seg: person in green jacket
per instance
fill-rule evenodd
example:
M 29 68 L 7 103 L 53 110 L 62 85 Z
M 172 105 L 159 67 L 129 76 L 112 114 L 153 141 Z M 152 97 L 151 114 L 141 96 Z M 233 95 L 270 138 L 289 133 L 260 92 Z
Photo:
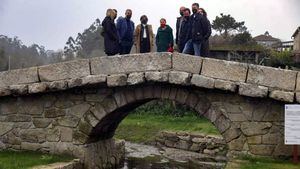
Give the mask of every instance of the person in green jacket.
M 173 36 L 173 32 L 172 28 L 168 25 L 166 25 L 166 19 L 162 18 L 160 21 L 160 27 L 158 29 L 156 37 L 157 52 L 167 52 L 173 49 L 173 45 L 174 41 Z

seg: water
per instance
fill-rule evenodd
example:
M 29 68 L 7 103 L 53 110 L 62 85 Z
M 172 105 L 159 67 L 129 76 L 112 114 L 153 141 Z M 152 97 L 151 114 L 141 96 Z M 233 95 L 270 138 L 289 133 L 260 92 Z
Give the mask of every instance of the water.
M 164 148 L 160 149 L 156 147 L 152 146 L 132 143 L 126 142 L 125 146 L 126 148 L 126 157 L 125 161 L 124 166 L 119 169 L 197 169 L 202 168 L 200 169 L 220 168 L 224 168 L 226 164 L 226 158 L 218 157 L 209 157 L 205 155 L 193 152 L 169 148 Z

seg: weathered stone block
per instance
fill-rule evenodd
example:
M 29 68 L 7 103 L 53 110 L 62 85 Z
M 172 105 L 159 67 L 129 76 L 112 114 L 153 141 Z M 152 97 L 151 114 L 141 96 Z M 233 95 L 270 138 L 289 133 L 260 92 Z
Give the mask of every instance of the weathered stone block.
M 84 120 L 81 120 L 79 123 L 78 129 L 80 129 L 78 130 L 87 135 L 89 135 L 90 134 L 93 128 L 89 123 Z
M 45 128 L 49 126 L 52 121 L 52 119 L 42 118 L 34 118 L 33 121 L 34 126 L 37 128 Z
M 0 88 L 0 97 L 3 96 L 7 96 L 11 95 L 11 90 L 7 87 L 2 87 L 4 88 Z
M 235 92 L 237 88 L 237 84 L 233 82 L 223 80 L 217 79 L 215 79 L 214 84 L 214 86 L 215 88 L 227 91 Z
M 90 75 L 82 78 L 82 83 L 85 85 L 89 85 L 98 84 L 105 83 L 106 81 L 107 76 L 105 75 L 101 75 L 102 74 L 98 75 Z
M 252 136 L 248 137 L 247 136 L 248 144 L 261 144 L 262 142 L 262 136 L 260 135 L 256 136 Z
M 0 136 L 2 136 L 13 129 L 13 123 L 4 122 L 0 122 Z
M 272 123 L 266 122 L 242 122 L 241 125 L 241 129 L 243 133 L 247 136 L 263 135 L 267 133 L 268 133 L 269 129 L 272 127 Z
M 68 79 L 72 79 L 84 77 L 90 75 L 89 60 L 85 59 L 80 59 L 82 60 L 77 60 L 65 62 L 54 64 L 44 66 L 40 66 L 38 70 L 39 76 L 41 81 L 55 81 Z
M 136 98 L 134 90 L 130 89 L 129 89 L 125 91 L 124 92 L 124 93 L 127 103 L 132 103 L 136 101 Z M 146 97 L 150 95 L 148 94 L 151 94 L 150 98 L 153 98 L 153 94 L 152 91 L 153 93 L 152 87 L 150 90 L 146 90 L 144 93 L 144 97 L 145 95 Z M 144 89 L 149 89 L 146 87 L 144 87 Z
M 117 109 L 118 108 L 117 105 L 116 100 L 115 102 L 114 98 L 110 97 L 105 99 L 104 99 L 101 104 L 103 107 L 105 111 L 105 112 L 109 113 Z
M 226 142 L 229 142 L 237 138 L 241 135 L 241 130 L 239 128 L 231 127 L 231 128 L 224 132 L 223 135 L 224 138 Z
M 48 85 L 48 90 L 53 91 L 64 90 L 68 88 L 68 82 L 64 80 L 60 80 L 62 81 L 57 81 L 49 82 Z
M 47 118 L 54 118 L 58 117 L 63 116 L 66 114 L 66 111 L 61 109 L 55 108 L 49 108 L 51 109 L 46 109 L 44 112 L 44 116 Z
M 276 90 L 275 90 L 271 92 L 269 96 L 269 97 L 274 99 L 277 100 L 287 102 L 293 102 L 294 100 L 294 92 L 288 92 Z
M 255 65 L 251 65 L 249 68 L 247 83 L 252 83 L 265 86 L 277 88 L 284 90 L 288 90 L 291 91 L 295 89 L 296 78 L 297 72 L 295 71 L 286 70 L 275 68 L 260 66 Z
M 283 135 L 282 137 L 279 132 L 275 133 L 271 133 L 273 134 L 268 133 L 268 134 L 262 136 L 262 143 L 264 144 L 273 145 L 277 144 L 282 141 L 283 141 Z M 280 139 L 281 137 L 282 139 Z
M 173 62 L 173 70 L 186 72 L 191 73 L 199 74 L 201 69 L 202 63 L 202 58 L 197 56 L 183 54 L 181 53 L 174 53 L 173 56 L 172 60 Z
M 221 134 L 225 132 L 228 128 L 230 128 L 231 123 L 229 119 L 228 119 L 223 115 L 221 115 L 214 123 L 216 127 L 220 132 Z
M 34 143 L 22 142 L 21 145 L 21 149 L 24 150 L 32 151 L 36 151 L 42 148 L 43 147 L 42 144 Z
M 145 80 L 144 73 L 132 73 L 128 75 L 127 83 L 130 85 L 134 85 L 143 83 Z
M 116 92 L 113 96 L 116 101 L 116 102 L 119 108 L 120 107 L 121 107 L 127 104 L 127 102 L 126 98 L 124 94 L 124 92 L 123 92 L 119 91 L 121 92 Z
M 145 75 L 145 77 L 147 81 L 162 82 L 168 82 L 169 76 L 169 72 L 146 72 Z
M 87 103 L 81 103 L 83 104 L 79 104 L 67 109 L 67 111 L 66 109 L 67 114 L 75 116 L 78 118 L 82 118 L 85 113 L 87 113 L 91 106 Z
M 182 90 L 184 89 L 180 90 L 177 91 L 176 100 L 177 101 L 182 104 L 185 104 L 187 98 L 189 94 L 190 93 L 186 90 Z
M 99 120 L 93 115 L 94 114 L 90 112 L 88 113 L 87 114 L 85 118 L 86 121 L 93 127 L 95 127 L 99 122 Z
M 185 72 L 171 71 L 169 74 L 169 82 L 173 84 L 185 85 L 189 84 L 190 80 L 190 74 Z
M 81 132 L 77 130 L 76 130 L 74 131 L 73 132 L 73 143 L 76 144 L 82 144 L 86 143 L 86 142 L 88 138 L 88 136 Z
M 255 155 L 270 156 L 274 150 L 275 148 L 275 146 L 273 145 L 249 145 L 249 149 L 251 153 Z
M 67 116 L 61 117 L 58 119 L 57 120 L 58 125 L 66 127 L 76 127 L 78 124 L 80 120 L 80 119 L 75 116 L 69 115 Z
M 74 78 L 72 79 L 68 79 L 67 82 L 68 84 L 68 88 L 71 88 L 83 86 L 83 79 L 81 78 Z
M 11 86 L 9 85 L 27 84 L 32 83 L 39 82 L 38 74 L 37 71 L 37 67 L 33 67 L 33 68 L 20 69 L 8 71 L 0 72 L 0 79 L 6 79 L 0 81 L 0 88 L 2 87 Z
M 23 130 L 20 132 L 20 136 L 22 140 L 27 142 L 34 143 L 42 143 L 46 141 L 46 136 L 47 132 L 43 129 L 25 129 L 27 130 Z
M 193 74 L 191 81 L 191 85 L 192 84 L 196 86 L 206 88 L 213 89 L 214 87 L 215 79 L 210 78 L 200 75 Z
M 163 70 L 167 70 L 171 69 L 172 65 L 171 64 L 171 54 L 169 53 L 148 53 L 146 54 L 140 54 L 122 55 L 103 57 L 94 58 L 90 59 L 91 63 L 91 71 L 93 75 L 98 74 L 105 74 L 109 75 L 114 74 L 118 74 L 136 72 L 156 71 Z
M 236 139 L 235 139 L 228 143 L 229 150 L 231 150 L 242 151 L 244 148 L 245 142 L 246 144 L 246 140 L 245 136 L 241 135 L 241 136 Z
M 242 95 L 252 97 L 266 97 L 268 94 L 268 88 L 263 86 L 260 86 L 252 84 L 241 83 L 240 85 L 239 83 L 239 94 Z
M 17 95 L 23 95 L 28 93 L 28 85 L 10 85 L 9 88 L 12 94 Z
M 46 140 L 49 142 L 58 142 L 60 139 L 60 130 L 57 128 L 53 128 L 55 129 L 48 129 L 47 131 Z
M 204 58 L 203 60 L 202 69 L 201 75 L 208 77 L 226 80 L 233 81 L 241 82 L 245 82 L 246 78 L 247 70 L 248 68 L 246 64 L 239 63 L 235 62 L 220 60 L 208 58 Z
M 37 93 L 46 92 L 47 88 L 47 84 L 45 83 L 36 83 L 28 85 L 28 93 L 32 94 Z
M 64 142 L 72 142 L 73 134 L 73 130 L 71 128 L 65 127 L 60 127 L 59 130 L 60 128 L 61 137 L 61 141 Z
M 7 116 L 5 121 L 10 122 L 30 122 L 31 120 L 31 116 L 23 115 L 9 115 Z
M 113 74 L 115 75 L 111 75 L 107 77 L 107 85 L 110 87 L 123 86 L 127 85 L 127 75 L 125 74 Z
M 97 104 L 93 107 L 92 107 L 90 111 L 92 112 L 99 121 L 102 120 L 102 119 L 107 113 L 104 108 L 101 104 Z
M 183 150 L 188 150 L 190 146 L 189 142 L 181 140 L 175 144 L 175 147 Z

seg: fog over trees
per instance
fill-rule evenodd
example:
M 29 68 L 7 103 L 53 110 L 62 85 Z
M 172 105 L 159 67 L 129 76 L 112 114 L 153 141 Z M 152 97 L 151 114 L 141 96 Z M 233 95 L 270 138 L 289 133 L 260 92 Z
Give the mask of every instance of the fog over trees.
M 60 62 L 66 61 L 79 58 L 84 58 L 100 56 L 104 56 L 104 45 L 103 38 L 100 33 L 101 33 L 101 23 L 99 19 L 96 19 L 94 23 L 92 23 L 90 27 L 84 30 L 83 33 L 78 33 L 77 37 L 74 38 L 70 36 L 66 41 L 66 43 L 63 49 L 56 51 L 48 50 L 43 46 L 37 44 L 33 44 L 29 46 L 24 45 L 20 39 L 17 36 L 12 38 L 4 35 L 0 35 L 0 71 L 5 71 L 11 69 L 16 69 L 42 65 Z

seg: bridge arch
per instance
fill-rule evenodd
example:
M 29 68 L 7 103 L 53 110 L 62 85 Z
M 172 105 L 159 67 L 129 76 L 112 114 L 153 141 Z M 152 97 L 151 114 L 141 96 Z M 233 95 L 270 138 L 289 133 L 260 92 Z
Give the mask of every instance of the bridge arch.
M 290 155 L 291 147 L 284 145 L 283 128 L 284 106 L 286 102 L 299 102 L 298 94 L 298 72 L 264 67 L 179 54 L 159 53 L 149 53 L 151 54 L 104 57 L 80 60 L 57 64 L 0 73 L 0 79 L 8 79 L 0 82 L 0 149 L 32 150 L 44 151 L 52 153 L 68 153 L 85 160 L 96 158 L 95 150 L 102 152 L 104 163 L 113 161 L 117 163 L 121 144 L 117 144 L 111 139 L 118 124 L 132 109 L 153 99 L 169 99 L 187 105 L 203 116 L 210 120 L 218 129 L 226 141 L 231 152 L 243 152 L 258 155 L 273 156 Z

